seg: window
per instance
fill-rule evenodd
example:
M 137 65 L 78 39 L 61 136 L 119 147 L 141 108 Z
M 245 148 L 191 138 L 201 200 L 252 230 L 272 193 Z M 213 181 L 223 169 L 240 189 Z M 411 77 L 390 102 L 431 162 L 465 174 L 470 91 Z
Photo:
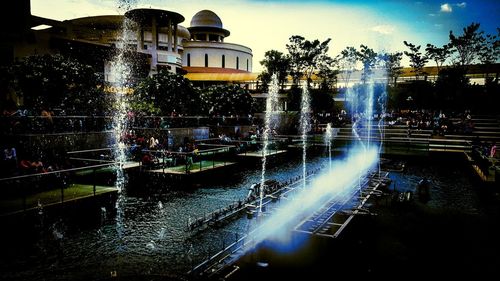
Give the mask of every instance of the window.
M 225 68 L 225 55 L 222 55 L 222 68 Z
M 239 69 L 239 57 L 237 57 L 236 60 L 236 69 Z
M 249 59 L 247 59 L 246 62 L 246 70 L 248 73 L 249 69 Z
M 189 52 L 187 55 L 187 66 L 190 67 L 191 65 L 191 57 Z
M 208 54 L 205 54 L 205 67 L 208 67 Z

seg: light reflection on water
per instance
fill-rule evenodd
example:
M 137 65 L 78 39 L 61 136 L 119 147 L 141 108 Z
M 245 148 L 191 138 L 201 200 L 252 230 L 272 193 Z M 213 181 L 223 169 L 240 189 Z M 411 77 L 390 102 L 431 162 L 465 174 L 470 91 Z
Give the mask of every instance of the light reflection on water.
M 198 233 L 185 232 L 188 217 L 194 218 L 216 209 L 226 207 L 228 203 L 246 197 L 249 185 L 260 181 L 260 171 L 256 169 L 235 175 L 235 183 L 218 186 L 207 186 L 191 191 L 163 191 L 159 189 L 149 194 L 136 195 L 128 192 L 123 201 L 122 225 L 119 234 L 114 217 L 109 216 L 104 220 L 101 227 L 63 232 L 64 227 L 59 227 L 57 233 L 64 237 L 44 239 L 35 250 L 17 257 L 4 257 L 0 266 L 4 278 L 20 280 L 92 280 L 108 278 L 111 271 L 116 271 L 118 276 L 135 275 L 159 275 L 182 276 L 192 267 L 237 239 L 251 228 L 255 220 L 248 220 L 244 217 L 230 222 L 222 228 L 211 228 Z M 477 212 L 477 200 L 469 182 L 463 172 L 454 167 L 414 163 L 409 165 L 405 173 L 391 173 L 398 190 L 415 191 L 415 186 L 423 176 L 427 176 L 431 182 L 431 200 L 426 204 L 437 209 L 448 208 L 455 208 L 468 212 Z M 269 169 L 269 178 L 283 181 L 301 174 L 302 164 L 294 161 L 283 166 Z M 307 163 L 310 169 L 315 169 L 325 161 L 318 158 Z
M 393 185 L 390 187 L 393 188 L 395 183 L 397 191 L 410 191 L 416 193 L 416 188 L 420 180 L 425 176 L 430 182 L 430 200 L 426 204 L 431 208 L 443 210 L 444 209 L 451 209 L 472 214 L 478 212 L 478 198 L 472 187 L 472 184 L 467 174 L 466 168 L 462 165 L 449 162 L 443 163 L 425 163 L 412 162 L 407 163 L 405 172 L 401 173 L 392 172 L 390 176 L 393 180 Z

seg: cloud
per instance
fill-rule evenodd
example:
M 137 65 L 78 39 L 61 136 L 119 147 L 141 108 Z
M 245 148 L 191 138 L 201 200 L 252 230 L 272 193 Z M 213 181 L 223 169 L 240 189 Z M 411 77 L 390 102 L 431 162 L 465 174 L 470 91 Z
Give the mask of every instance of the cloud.
M 457 3 L 456 6 L 460 8 L 464 8 L 468 5 L 467 4 L 466 2 L 460 2 L 462 3 Z
M 388 35 L 388 34 L 392 34 L 395 30 L 396 29 L 395 26 L 391 25 L 379 25 L 372 27 L 370 30 L 378 33 Z
M 446 13 L 451 13 L 452 11 L 452 7 L 449 3 L 445 3 L 446 4 L 442 4 L 440 7 L 440 11 Z

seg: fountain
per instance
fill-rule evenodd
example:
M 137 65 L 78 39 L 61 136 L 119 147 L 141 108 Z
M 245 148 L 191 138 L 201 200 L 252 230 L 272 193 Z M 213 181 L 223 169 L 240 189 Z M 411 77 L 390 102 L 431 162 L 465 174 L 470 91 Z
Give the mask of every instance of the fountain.
M 114 95 L 112 107 L 113 113 L 112 120 L 113 136 L 112 145 L 113 149 L 112 154 L 114 158 L 117 178 L 115 185 L 121 193 L 124 185 L 124 179 L 123 166 L 126 161 L 126 146 L 124 138 L 127 127 L 127 115 L 129 108 L 127 93 L 131 85 L 131 61 L 127 58 L 127 54 L 134 51 L 134 41 L 133 22 L 125 17 L 123 23 L 121 32 L 116 47 L 116 54 L 110 64 L 109 81 L 117 91 Z M 128 4 L 130 1 L 121 1 Z M 127 5 L 125 7 L 129 9 L 131 7 Z
M 307 166 L 306 162 L 307 150 L 307 134 L 310 129 L 310 99 L 308 87 L 307 83 L 304 83 L 302 89 L 301 111 L 300 120 L 301 137 L 303 153 L 302 157 L 303 165 L 302 169 L 303 187 L 305 190 L 306 186 L 306 178 Z
M 112 113 L 112 155 L 114 159 L 116 177 L 115 186 L 118 190 L 118 197 L 116 201 L 116 229 L 121 242 L 125 233 L 124 224 L 124 207 L 126 198 L 125 193 L 126 178 L 124 172 L 124 165 L 127 160 L 127 149 L 124 137 L 128 127 L 127 116 L 129 109 L 129 104 L 127 94 L 131 85 L 132 71 L 131 65 L 132 61 L 126 56 L 134 51 L 134 27 L 132 21 L 124 17 L 120 36 L 116 46 L 116 51 L 115 56 L 110 63 L 109 76 L 108 80 L 117 91 L 113 96 L 114 98 L 111 105 Z M 120 0 L 120 9 L 130 10 L 133 2 L 125 0 Z M 123 247 L 122 244 L 117 247 Z
M 269 142 L 270 137 L 272 130 L 276 128 L 277 124 L 276 115 L 276 109 L 278 102 L 278 97 L 279 87 L 277 75 L 273 73 L 268 95 L 266 102 L 266 106 L 265 121 L 263 135 L 263 156 L 262 161 L 261 182 L 259 192 L 260 197 L 259 208 L 259 214 L 263 213 L 262 212 L 262 202 L 264 195 L 264 190 L 266 169 L 266 165 Z
M 373 112 L 373 101 L 374 89 L 373 80 L 370 76 L 370 79 L 367 84 L 365 88 L 365 91 L 367 91 L 367 95 L 365 108 L 366 114 L 365 112 L 367 127 L 367 149 L 371 148 L 370 147 L 372 126 Z
M 265 240 L 279 241 L 289 244 L 291 237 L 291 230 L 305 221 L 323 206 L 330 204 L 335 207 L 336 202 L 345 202 L 356 199 L 356 194 L 361 194 L 363 187 L 366 186 L 366 181 L 361 179 L 367 177 L 368 172 L 376 168 L 379 161 L 380 147 L 373 143 L 372 134 L 372 124 L 375 113 L 375 85 L 373 77 L 369 77 L 364 83 L 348 90 L 351 102 L 351 113 L 353 117 L 352 131 L 355 138 L 345 160 L 335 160 L 331 159 L 332 140 L 337 132 L 331 124 L 327 124 L 324 141 L 328 148 L 329 164 L 329 169 L 322 174 L 310 179 L 307 190 L 305 189 L 306 179 L 306 155 L 307 134 L 310 124 L 309 114 L 310 110 L 308 89 L 304 85 L 303 89 L 300 122 L 301 136 L 303 152 L 302 157 L 302 173 L 303 179 L 302 188 L 296 188 L 292 194 L 287 195 L 288 200 L 280 201 L 276 209 L 269 216 L 250 231 L 247 237 L 246 249 L 241 252 L 249 250 Z M 378 103 L 382 103 L 386 100 L 382 97 L 377 99 Z M 378 127 L 380 131 L 383 125 L 380 120 Z M 385 106 L 379 105 L 380 110 L 384 110 Z M 334 208 L 343 208 L 340 205 Z M 383 116 L 384 112 L 378 112 Z
M 329 170 L 333 169 L 332 168 L 332 141 L 338 132 L 338 129 L 334 128 L 333 128 L 331 123 L 328 123 L 326 128 L 324 138 L 324 142 L 328 149 Z

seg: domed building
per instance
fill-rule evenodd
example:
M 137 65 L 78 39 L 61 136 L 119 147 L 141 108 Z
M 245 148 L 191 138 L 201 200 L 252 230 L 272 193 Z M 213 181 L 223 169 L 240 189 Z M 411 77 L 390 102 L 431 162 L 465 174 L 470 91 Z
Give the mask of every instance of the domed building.
M 183 69 L 190 73 L 248 73 L 252 72 L 252 50 L 245 46 L 237 44 L 224 42 L 225 38 L 230 35 L 230 31 L 224 29 L 222 21 L 217 14 L 209 10 L 202 10 L 194 15 L 188 28 L 191 36 L 191 40 L 183 44 L 184 50 L 182 57 L 183 65 Z
M 256 80 L 257 75 L 252 73 L 252 50 L 246 46 L 224 42 L 231 32 L 224 28 L 221 18 L 211 10 L 201 10 L 193 16 L 187 28 L 181 25 L 185 19 L 181 14 L 167 10 L 139 8 L 131 10 L 122 15 L 114 15 L 92 16 L 59 21 L 31 15 L 29 0 L 20 0 L 15 9 L 25 20 L 21 31 L 12 31 L 7 38 L 15 38 L 5 43 L 6 47 L 0 51 L 0 58 L 7 63 L 35 54 L 52 54 L 56 53 L 78 55 L 78 59 L 95 66 L 103 72 L 105 80 L 110 82 L 114 80 L 110 72 L 111 61 L 119 43 L 125 17 L 133 21 L 132 30 L 133 34 L 127 43 L 133 53 L 128 54 L 141 70 L 139 75 L 153 74 L 162 68 L 174 73 L 184 74 L 189 80 L 200 82 L 204 85 L 214 83 L 236 83 Z M 42 30 L 35 29 L 39 24 L 49 27 Z M 17 33 L 26 35 L 16 37 Z

